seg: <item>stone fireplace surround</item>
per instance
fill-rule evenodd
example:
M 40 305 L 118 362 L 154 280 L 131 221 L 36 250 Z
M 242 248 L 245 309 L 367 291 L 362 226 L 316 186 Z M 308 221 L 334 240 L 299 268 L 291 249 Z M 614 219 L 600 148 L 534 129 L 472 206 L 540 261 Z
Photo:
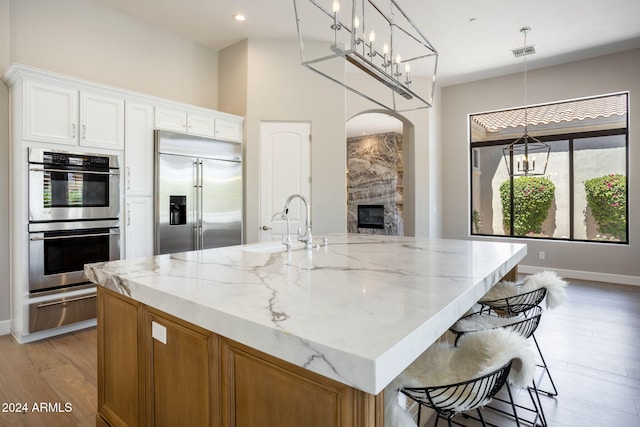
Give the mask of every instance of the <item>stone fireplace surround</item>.
M 403 235 L 402 202 L 402 135 L 396 132 L 347 138 L 347 164 L 348 168 L 347 185 L 347 232 L 352 233 L 381 234 L 388 235 Z M 384 228 L 358 228 L 358 205 L 382 205 L 384 209 Z

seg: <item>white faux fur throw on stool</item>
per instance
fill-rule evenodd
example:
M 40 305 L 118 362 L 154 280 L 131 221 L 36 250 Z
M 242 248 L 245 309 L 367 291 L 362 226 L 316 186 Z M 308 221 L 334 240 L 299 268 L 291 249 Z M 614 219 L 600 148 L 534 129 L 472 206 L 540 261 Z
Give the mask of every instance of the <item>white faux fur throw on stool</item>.
M 566 289 L 567 282 L 557 276 L 556 272 L 550 271 L 544 271 L 526 277 L 523 281 L 522 285 L 507 281 L 500 282 L 488 291 L 480 300 L 480 302 L 489 301 L 507 298 L 533 291 L 542 288 L 547 288 L 546 301 L 546 307 L 552 309 L 562 305 L 566 299 Z
M 476 314 L 464 317 L 456 322 L 453 326 L 452 330 L 463 332 L 471 332 L 499 328 L 503 328 L 528 319 L 521 317 L 504 317 L 492 315 Z
M 527 340 L 516 333 L 503 329 L 494 329 L 467 334 L 460 338 L 457 348 L 445 343 L 436 343 L 427 350 L 392 382 L 385 390 L 385 427 L 416 427 L 416 422 L 400 405 L 398 399 L 398 389 L 402 387 L 427 387 L 452 384 L 477 378 L 494 371 L 514 359 L 508 380 L 517 387 L 524 387 L 532 381 L 535 368 L 536 353 Z M 455 409 L 461 412 L 469 409 L 462 406 Z

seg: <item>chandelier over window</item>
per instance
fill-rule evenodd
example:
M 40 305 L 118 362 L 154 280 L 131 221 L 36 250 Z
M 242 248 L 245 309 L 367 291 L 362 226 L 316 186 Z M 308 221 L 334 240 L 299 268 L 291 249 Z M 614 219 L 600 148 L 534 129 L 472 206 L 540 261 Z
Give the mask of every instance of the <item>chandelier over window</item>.
M 508 173 L 511 177 L 545 175 L 551 147 L 528 134 L 527 77 L 527 54 L 532 50 L 526 45 L 527 33 L 532 29 L 526 26 L 520 30 L 524 38 L 524 45 L 522 49 L 517 49 L 524 57 L 524 90 L 525 96 L 524 119 L 524 134 L 519 138 L 507 146 L 503 150 L 503 154 Z M 536 169 L 536 155 L 539 162 Z
M 422 33 L 407 16 L 394 0 L 294 0 L 294 5 L 302 65 L 322 75 L 384 108 L 399 112 L 431 107 L 435 85 L 438 53 Z

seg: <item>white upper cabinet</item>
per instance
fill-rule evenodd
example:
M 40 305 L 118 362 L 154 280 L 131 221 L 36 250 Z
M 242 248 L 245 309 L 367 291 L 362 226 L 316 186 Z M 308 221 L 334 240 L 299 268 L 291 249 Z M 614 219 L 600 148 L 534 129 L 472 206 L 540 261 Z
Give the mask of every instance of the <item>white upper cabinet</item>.
M 122 97 L 111 96 L 79 90 L 68 86 L 36 81 L 26 80 L 24 86 L 24 119 L 23 138 L 30 141 L 47 142 L 61 144 L 106 148 L 122 150 L 124 146 L 124 101 Z
M 206 137 L 237 142 L 242 142 L 242 130 L 243 118 L 214 111 L 199 110 L 195 111 L 184 109 L 177 109 L 162 107 L 156 107 L 155 112 L 155 126 L 159 129 L 168 130 Z
M 186 111 L 156 107 L 155 112 L 155 127 L 159 129 L 168 130 L 185 133 L 187 132 L 187 115 Z
M 155 124 L 158 129 L 168 130 L 206 137 L 214 137 L 215 117 L 213 113 L 209 114 L 189 111 L 185 110 L 160 107 L 156 108 Z
M 154 106 L 146 103 L 127 100 L 125 111 L 126 120 L 125 135 L 126 142 L 125 149 L 125 169 L 124 174 L 125 196 L 153 196 L 154 132 Z
M 215 123 L 215 138 L 220 139 L 242 142 L 242 121 L 238 120 L 223 118 L 216 118 Z
M 116 149 L 120 150 L 124 149 L 124 98 L 84 91 L 80 91 L 80 145 L 86 146 Z
M 76 145 L 78 140 L 78 114 L 79 110 L 78 103 L 79 90 L 71 88 L 27 80 L 24 84 L 24 119 L 23 136 L 24 140 L 48 142 L 63 144 Z
M 208 137 L 214 137 L 215 133 L 215 119 L 213 114 L 206 114 L 188 113 L 187 122 L 187 132 L 191 134 L 203 136 Z

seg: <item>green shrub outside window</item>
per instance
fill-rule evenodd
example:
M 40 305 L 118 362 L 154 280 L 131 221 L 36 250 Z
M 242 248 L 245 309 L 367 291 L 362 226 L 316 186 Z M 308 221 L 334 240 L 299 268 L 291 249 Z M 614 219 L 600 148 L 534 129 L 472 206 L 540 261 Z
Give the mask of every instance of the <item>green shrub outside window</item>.
M 524 176 L 513 179 L 513 184 L 514 222 L 513 220 L 514 231 L 513 235 L 519 236 L 534 235 L 538 235 L 542 233 L 542 226 L 548 215 L 551 204 L 555 196 L 555 186 L 552 181 L 545 177 Z M 510 234 L 511 222 L 511 203 L 510 179 L 501 184 L 500 189 L 500 195 L 502 203 L 503 224 L 506 234 Z
M 626 214 L 627 210 L 626 189 L 626 177 L 619 174 L 612 174 L 591 179 L 584 182 L 588 207 L 590 210 L 601 233 L 621 241 L 626 241 L 626 233 L 627 225 Z

